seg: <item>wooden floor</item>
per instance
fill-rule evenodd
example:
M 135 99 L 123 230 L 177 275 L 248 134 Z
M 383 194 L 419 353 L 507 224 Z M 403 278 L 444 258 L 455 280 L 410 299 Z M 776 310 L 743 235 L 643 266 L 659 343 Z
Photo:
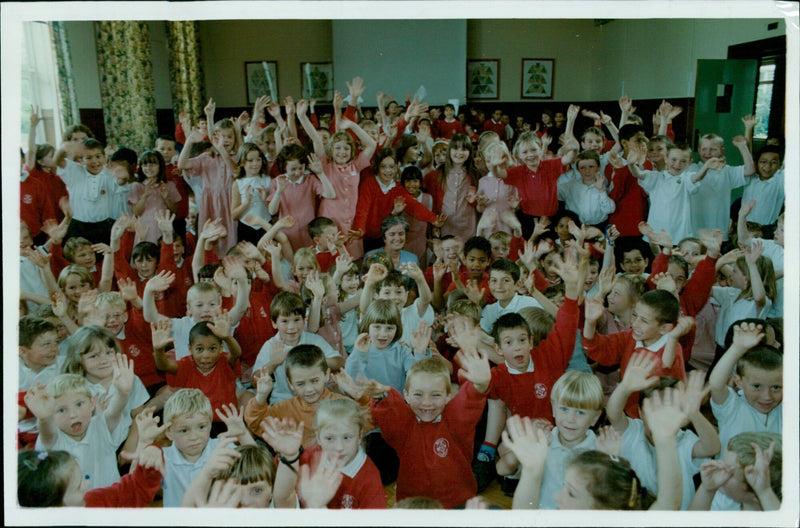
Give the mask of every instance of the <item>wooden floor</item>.
M 480 496 L 484 498 L 489 505 L 497 506 L 501 508 L 511 510 L 512 497 L 509 497 L 504 494 L 498 481 L 494 480 L 490 485 Z M 387 507 L 392 508 L 395 502 L 395 484 L 392 484 L 385 487 L 387 498 Z

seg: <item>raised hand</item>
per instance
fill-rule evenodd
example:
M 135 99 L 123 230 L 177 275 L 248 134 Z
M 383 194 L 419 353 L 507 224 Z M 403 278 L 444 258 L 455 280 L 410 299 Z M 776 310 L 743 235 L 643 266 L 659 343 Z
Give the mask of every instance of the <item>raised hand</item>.
M 770 463 L 774 455 L 776 447 L 775 442 L 771 442 L 768 448 L 762 451 L 758 444 L 751 443 L 755 453 L 755 459 L 753 464 L 749 465 L 744 468 L 744 475 L 747 482 L 753 490 L 758 496 L 771 489 L 770 469 Z
M 214 508 L 236 508 L 240 505 L 244 492 L 243 486 L 238 483 L 236 479 L 231 478 L 226 480 L 218 480 L 213 483 L 209 492 L 207 500 L 200 504 L 201 507 Z
M 253 379 L 256 384 L 257 397 L 262 397 L 258 401 L 266 402 L 267 399 L 273 388 L 273 380 L 267 369 L 262 368 L 253 373 Z
M 645 422 L 652 432 L 654 443 L 660 440 L 674 439 L 682 424 L 685 423 L 688 417 L 685 411 L 681 407 L 680 402 L 681 398 L 678 390 L 670 388 L 663 389 L 665 390 L 655 392 L 649 397 L 645 399 L 643 405 Z
M 348 373 L 344 369 L 340 369 L 338 372 L 331 374 L 339 389 L 347 395 L 356 400 L 362 397 L 364 393 L 364 389 L 363 384 L 357 384 Z
M 388 272 L 387 268 L 381 264 L 377 263 L 373 263 L 370 267 L 365 278 L 365 283 L 370 284 L 374 284 L 382 280 L 387 276 Z
M 154 323 L 151 323 L 151 329 L 152 345 L 154 350 L 164 349 L 165 350 L 174 343 L 174 338 L 170 336 L 172 325 L 172 319 L 164 318 Z
M 354 343 L 353 349 L 361 353 L 368 353 L 371 341 L 368 333 L 360 333 L 357 337 Z
M 55 413 L 55 400 L 46 390 L 44 385 L 37 381 L 36 387 L 30 387 L 25 394 L 24 398 L 25 404 L 34 416 L 40 420 L 44 420 L 52 418 Z
M 212 97 L 210 98 L 207 104 L 204 108 L 204 113 L 207 114 L 212 114 L 215 112 L 216 104 Z M 210 127 L 214 124 L 208 122 L 208 126 Z
M 169 233 L 173 231 L 173 223 L 175 219 L 175 215 L 168 210 L 163 210 L 155 212 L 155 219 L 158 227 L 162 234 Z M 167 193 L 166 185 L 161 188 Z
M 543 471 L 549 448 L 547 434 L 542 428 L 535 426 L 529 417 L 522 418 L 518 415 L 514 415 L 506 420 L 506 429 L 502 433 L 502 440 L 517 458 L 522 466 L 527 469 L 539 468 Z
M 175 275 L 172 271 L 164 270 L 149 279 L 146 284 L 145 288 L 156 292 L 161 291 L 166 291 L 175 280 Z
M 431 337 L 432 330 L 426 321 L 420 320 L 419 324 L 416 331 L 412 330 L 411 333 L 411 343 L 414 353 L 424 353 L 426 350 Z
M 234 405 L 226 404 L 216 410 L 217 415 L 227 427 L 227 431 L 230 435 L 238 437 L 249 434 L 244 422 L 243 415 L 243 409 L 238 408 Z
M 462 348 L 457 354 L 457 358 L 461 366 L 459 370 L 459 374 L 472 383 L 478 392 L 485 393 L 488 389 L 491 378 L 490 366 L 487 355 L 479 349 Z
M 664 272 L 653 275 L 652 280 L 655 285 L 657 289 L 664 290 L 677 295 L 678 293 L 676 284 L 672 276 L 669 273 Z
M 287 458 L 294 458 L 297 454 L 302 443 L 304 425 L 303 421 L 298 424 L 295 420 L 288 418 L 280 419 L 270 416 L 261 422 L 262 438 L 278 453 Z
M 356 106 L 358 102 L 358 98 L 364 93 L 365 89 L 363 79 L 359 77 L 355 77 L 351 82 L 346 82 L 351 98 L 351 105 Z
M 323 173 L 323 166 L 321 161 L 317 155 L 314 152 L 310 152 L 308 156 L 309 161 L 308 166 L 311 171 L 318 175 Z
M 125 394 L 129 394 L 132 389 L 135 376 L 133 360 L 122 354 L 115 354 L 112 360 L 112 364 L 113 378 L 112 383 L 116 388 L 119 393 Z
M 343 475 L 339 470 L 342 464 L 333 460 L 328 454 L 323 454 L 322 459 L 313 475 L 310 474 L 310 466 L 304 465 L 300 467 L 300 475 L 298 485 L 298 491 L 301 501 L 306 508 L 324 508 L 333 498 L 342 482 Z
M 754 347 L 760 343 L 764 337 L 763 329 L 762 326 L 754 323 L 742 323 L 739 325 L 734 326 L 734 334 L 732 344 L 741 350 L 748 350 Z
M 146 408 L 136 416 L 136 421 L 139 437 L 138 444 L 146 445 L 154 442 L 171 424 L 171 421 L 159 426 L 159 417 L 153 415 L 156 411 L 155 407 L 151 406 Z
M 658 384 L 660 377 L 651 375 L 660 364 L 660 359 L 653 353 L 646 351 L 641 351 L 632 355 L 625 371 L 621 384 L 630 392 L 638 392 L 652 387 Z
M 617 169 L 621 169 L 624 165 L 624 160 L 620 155 L 613 151 L 611 151 L 608 158 L 608 162 L 613 168 Z
M 749 266 L 755 266 L 759 258 L 763 253 L 764 247 L 762 241 L 758 240 L 753 240 L 751 244 L 750 248 L 745 248 L 745 260 Z
M 702 464 L 700 468 L 701 481 L 703 486 L 710 492 L 715 492 L 725 484 L 735 474 L 735 468 L 728 464 L 722 460 L 711 460 Z
M 310 291 L 315 298 L 322 299 L 325 295 L 325 288 L 324 284 L 317 271 L 312 271 L 306 279 L 305 284 L 306 288 Z
M 599 431 L 596 440 L 596 449 L 609 455 L 610 456 L 619 456 L 622 442 L 622 436 L 611 426 L 603 426 Z
M 694 326 L 695 322 L 694 318 L 687 316 L 680 316 L 674 328 L 670 331 L 670 335 L 676 338 L 680 337 L 687 334 Z
M 710 391 L 710 386 L 705 381 L 705 371 L 693 370 L 687 373 L 687 379 L 682 388 L 683 389 L 682 406 L 689 417 L 693 416 L 700 412 L 700 408 L 706 396 Z
M 216 336 L 222 339 L 228 338 L 232 336 L 232 324 L 230 315 L 228 311 L 224 310 L 214 317 L 213 322 L 209 323 L 208 327 L 214 334 Z
M 595 296 L 586 300 L 585 305 L 585 321 L 596 323 L 600 318 L 602 318 L 605 312 L 605 308 L 603 304 L 603 300 Z
M 751 115 L 746 115 L 741 118 L 746 130 L 749 129 L 753 129 L 758 124 L 760 120 L 758 116 L 754 114 L 749 114 Z

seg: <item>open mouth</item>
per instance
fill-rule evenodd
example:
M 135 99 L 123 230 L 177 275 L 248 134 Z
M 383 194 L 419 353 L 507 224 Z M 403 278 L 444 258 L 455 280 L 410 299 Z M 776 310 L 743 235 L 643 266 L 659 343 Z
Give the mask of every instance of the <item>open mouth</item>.
M 82 422 L 75 422 L 70 425 L 70 430 L 74 433 L 78 433 L 82 431 L 83 430 L 83 426 Z

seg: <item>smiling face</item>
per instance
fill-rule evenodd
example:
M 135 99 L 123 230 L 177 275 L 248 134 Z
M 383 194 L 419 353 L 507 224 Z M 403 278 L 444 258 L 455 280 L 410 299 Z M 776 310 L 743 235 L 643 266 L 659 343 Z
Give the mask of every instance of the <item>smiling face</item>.
M 348 273 L 343 276 L 341 282 L 341 289 L 348 294 L 354 294 L 357 292 L 360 285 L 360 278 L 358 274 L 354 272 L 352 273 Z
M 249 177 L 257 176 L 260 174 L 262 167 L 262 159 L 259 151 L 254 150 L 250 150 L 245 156 L 243 165 L 245 170 L 245 175 Z
M 655 310 L 651 307 L 639 301 L 633 310 L 631 320 L 631 327 L 633 331 L 633 338 L 637 341 L 641 341 L 646 345 L 650 345 L 659 339 L 665 334 L 670 331 L 673 325 L 661 322 L 657 319 Z
M 761 180 L 767 180 L 772 178 L 781 166 L 780 156 L 776 153 L 772 152 L 764 152 L 759 157 L 757 164 L 757 169 Z
M 88 395 L 80 392 L 74 392 L 65 394 L 55 399 L 55 412 L 54 419 L 58 428 L 67 435 L 75 440 L 79 441 L 83 439 L 88 429 L 94 409 L 94 399 Z
M 674 148 L 668 151 L 666 163 L 667 170 L 672 176 L 677 176 L 683 173 L 691 163 L 691 151 L 679 149 L 678 148 Z
M 380 182 L 385 185 L 395 180 L 397 172 L 397 162 L 390 156 L 383 159 L 380 164 L 377 176 Z
M 619 280 L 615 280 L 607 297 L 608 311 L 615 315 L 620 315 L 626 311 L 632 309 L 634 304 L 634 300 L 630 290 L 627 284 Z
M 81 294 L 91 289 L 91 285 L 87 282 L 84 282 L 80 276 L 76 274 L 70 274 L 65 278 L 63 291 L 66 297 L 70 302 L 75 303 L 79 301 Z
M 586 438 L 586 434 L 590 427 L 594 425 L 600 417 L 601 411 L 597 411 L 571 407 L 558 402 L 552 402 L 553 413 L 556 425 L 558 429 L 559 440 L 564 447 L 574 447 Z
M 451 398 L 449 393 L 447 380 L 442 376 L 427 372 L 416 372 L 407 380 L 407 387 L 404 391 L 405 399 L 415 416 L 422 422 L 429 423 L 434 421 L 440 415 Z
M 489 286 L 490 292 L 495 299 L 500 302 L 501 306 L 507 305 L 512 299 L 516 293 L 516 285 L 510 273 L 502 270 L 492 269 L 489 276 Z
M 461 244 L 454 238 L 441 241 L 441 248 L 444 262 L 448 265 L 453 264 L 458 264 L 460 260 Z
M 386 349 L 390 345 L 391 345 L 395 337 L 397 330 L 397 326 L 393 324 L 374 323 L 369 325 L 369 335 L 371 344 L 377 349 L 380 350 Z
M 453 144 L 449 149 L 449 153 L 451 162 L 454 167 L 459 167 L 466 163 L 469 158 L 470 154 L 470 150 L 466 146 Z
M 96 308 L 98 314 L 104 319 L 104 327 L 116 336 L 122 331 L 128 319 L 128 314 L 124 303 L 117 304 L 115 303 L 106 303 Z
M 659 164 L 665 162 L 667 153 L 667 145 L 662 141 L 650 141 L 648 144 L 647 155 L 647 159 L 654 164 Z
M 392 302 L 400 309 L 404 308 L 408 300 L 409 293 L 408 289 L 401 286 L 382 286 L 376 293 L 375 298 L 379 300 L 388 300 Z
M 568 510 L 590 510 L 597 509 L 596 502 L 588 487 L 589 479 L 581 474 L 580 470 L 576 466 L 571 466 L 567 468 L 564 479 L 564 487 L 559 491 L 555 497 L 555 501 L 559 509 Z
M 215 367 L 223 350 L 222 342 L 217 336 L 196 336 L 189 344 L 189 348 L 196 367 L 203 373 L 210 373 Z
M 385 248 L 388 253 L 393 254 L 397 254 L 404 248 L 406 241 L 406 228 L 401 224 L 396 224 L 385 231 L 384 238 Z
M 520 145 L 518 153 L 518 156 L 521 162 L 527 166 L 531 170 L 536 170 L 538 167 L 541 160 L 541 148 L 535 142 L 529 141 Z
M 224 148 L 229 154 L 234 155 L 233 148 L 235 144 L 235 133 L 233 129 L 228 128 L 224 128 L 219 130 L 214 135 L 218 137 L 222 144 L 222 148 Z
M 592 133 L 587 133 L 581 143 L 581 148 L 584 150 L 592 150 L 600 154 L 602 151 L 604 142 L 604 138 L 598 134 Z
M 638 275 L 644 273 L 646 268 L 649 263 L 649 260 L 643 257 L 641 251 L 637 249 L 623 252 L 623 259 L 621 265 L 622 269 L 627 273 Z
M 346 465 L 353 460 L 358 452 L 360 437 L 360 433 L 358 425 L 350 422 L 337 422 L 320 428 L 316 433 L 317 441 L 323 453 L 329 455 L 335 462 Z
M 192 317 L 194 323 L 205 321 L 211 321 L 220 313 L 221 307 L 221 298 L 219 294 L 215 292 L 206 292 L 190 291 L 187 296 L 187 315 Z
M 476 279 L 480 279 L 485 271 L 489 264 L 489 257 L 483 250 L 476 248 L 472 248 L 465 256 L 464 262 L 470 278 Z
M 318 402 L 324 391 L 325 385 L 330 373 L 328 370 L 323 370 L 317 366 L 306 367 L 294 366 L 287 370 L 287 377 L 289 385 L 296 395 L 308 403 L 314 403 Z
M 279 315 L 273 322 L 282 342 L 286 345 L 293 346 L 299 342 L 304 325 L 304 319 L 302 315 L 298 314 L 290 314 L 288 315 Z
M 744 375 L 734 375 L 734 383 L 742 390 L 747 401 L 752 407 L 761 413 L 767 414 L 777 407 L 782 401 L 782 390 L 783 384 L 782 369 L 767 370 L 748 364 L 744 368 Z
M 718 141 L 711 139 L 701 139 L 698 151 L 700 158 L 703 163 L 714 157 L 718 158 L 724 155 L 724 146 Z
M 109 347 L 99 340 L 96 340 L 91 346 L 89 350 L 80 356 L 81 364 L 86 372 L 85 376 L 87 380 L 93 383 L 100 383 L 111 380 L 113 376 L 113 370 L 112 361 L 116 352 L 114 348 Z
M 421 189 L 421 181 L 418 179 L 409 179 L 404 182 L 403 185 L 407 192 L 412 196 L 416 198 L 420 195 Z
M 334 163 L 338 165 L 343 165 L 349 163 L 352 158 L 352 150 L 350 145 L 345 141 L 338 141 L 333 144 L 331 151 Z
M 200 413 L 192 415 L 174 417 L 170 426 L 166 431 L 167 438 L 171 440 L 183 457 L 189 462 L 194 462 L 199 459 L 208 443 L 210 437 L 212 420 L 210 416 Z
M 508 365 L 519 371 L 526 371 L 530 363 L 530 354 L 532 346 L 531 337 L 527 328 L 519 327 L 502 329 L 499 334 L 499 343 L 495 344 L 496 349 L 503 357 Z
M 38 372 L 47 367 L 55 363 L 59 351 L 58 344 L 59 344 L 57 332 L 53 331 L 43 333 L 36 337 L 30 347 L 19 346 L 19 355 L 25 365 L 34 372 Z
M 85 267 L 90 270 L 96 265 L 96 256 L 94 251 L 91 246 L 88 244 L 76 248 L 73 254 L 73 261 L 74 263 Z
M 155 150 L 160 152 L 166 163 L 169 163 L 177 154 L 176 146 L 175 142 L 170 140 L 164 139 L 157 139 L 155 145 Z
M 138 274 L 143 278 L 148 279 L 152 277 L 156 274 L 158 261 L 154 258 L 149 256 L 143 256 L 133 262 Z
M 599 276 L 599 263 L 590 263 L 588 267 L 587 273 L 587 277 L 584 284 L 584 290 L 588 292 L 594 285 L 597 281 Z
M 83 158 L 82 162 L 88 172 L 93 175 L 99 174 L 102 170 L 105 163 L 105 155 L 102 149 L 98 148 L 96 149 L 84 149 Z

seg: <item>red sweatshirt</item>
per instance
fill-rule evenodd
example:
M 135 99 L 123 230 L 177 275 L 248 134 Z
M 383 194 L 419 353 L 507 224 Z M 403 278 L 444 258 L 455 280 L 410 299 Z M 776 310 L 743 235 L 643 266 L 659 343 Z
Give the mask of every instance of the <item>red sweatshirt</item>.
M 617 169 L 609 164 L 605 170 L 605 175 L 611 186 L 608 195 L 614 202 L 616 206 L 615 212 L 608 216 L 608 224 L 615 224 L 621 236 L 641 236 L 638 229 L 638 224 L 647 218 L 647 193 L 638 185 L 638 181 L 630 172 L 627 166 Z M 647 160 L 644 165 L 645 170 L 652 170 L 652 164 Z
M 155 495 L 161 486 L 162 472 L 158 470 L 137 465 L 132 472 L 123 476 L 120 481 L 107 487 L 89 490 L 85 496 L 85 507 L 100 508 L 118 508 L 147 507 L 153 502 Z
M 386 509 L 386 496 L 379 471 L 371 459 L 362 453 L 356 454 L 356 459 L 342 469 L 343 479 L 334 497 L 327 505 L 328 509 Z M 316 469 L 321 461 L 322 451 L 318 443 L 313 443 L 309 448 L 304 450 L 300 460 L 300 465 L 310 465 L 312 474 Z M 355 463 L 360 457 L 364 462 L 357 468 Z M 352 477 L 344 472 L 352 469 L 355 473 Z
M 397 184 L 385 194 L 383 192 L 375 176 L 366 178 L 360 183 L 358 201 L 352 229 L 363 231 L 365 237 L 374 239 L 380 237 L 380 228 L 382 220 L 390 215 L 397 197 L 402 197 L 405 201 L 405 211 L 415 218 L 430 223 L 436 222 L 436 215 L 409 194 L 402 185 Z
M 482 415 L 487 395 L 477 392 L 471 382 L 465 382 L 455 397 L 446 406 L 439 421 L 428 423 L 419 421 L 399 392 L 392 387 L 387 397 L 371 406 L 372 416 L 386 442 L 396 450 L 400 461 L 396 492 L 398 502 L 406 497 L 423 496 L 438 500 L 446 508 L 452 508 L 463 504 L 477 493 L 477 485 L 471 469 L 475 428 Z
M 575 300 L 566 298 L 564 303 L 558 311 L 554 328 L 538 346 L 531 350 L 532 371 L 519 374 L 510 374 L 505 363 L 492 369 L 492 381 L 488 396 L 492 399 L 501 399 L 512 414 L 534 418 L 544 418 L 554 422 L 550 400 L 550 391 L 557 380 L 566 370 L 574 349 L 578 323 L 578 306 Z
M 505 183 L 517 188 L 520 201 L 520 208 L 524 214 L 535 216 L 551 216 L 557 213 L 558 207 L 557 185 L 559 177 L 566 170 L 560 158 L 543 159 L 535 172 L 530 170 L 525 164 L 509 168 Z

